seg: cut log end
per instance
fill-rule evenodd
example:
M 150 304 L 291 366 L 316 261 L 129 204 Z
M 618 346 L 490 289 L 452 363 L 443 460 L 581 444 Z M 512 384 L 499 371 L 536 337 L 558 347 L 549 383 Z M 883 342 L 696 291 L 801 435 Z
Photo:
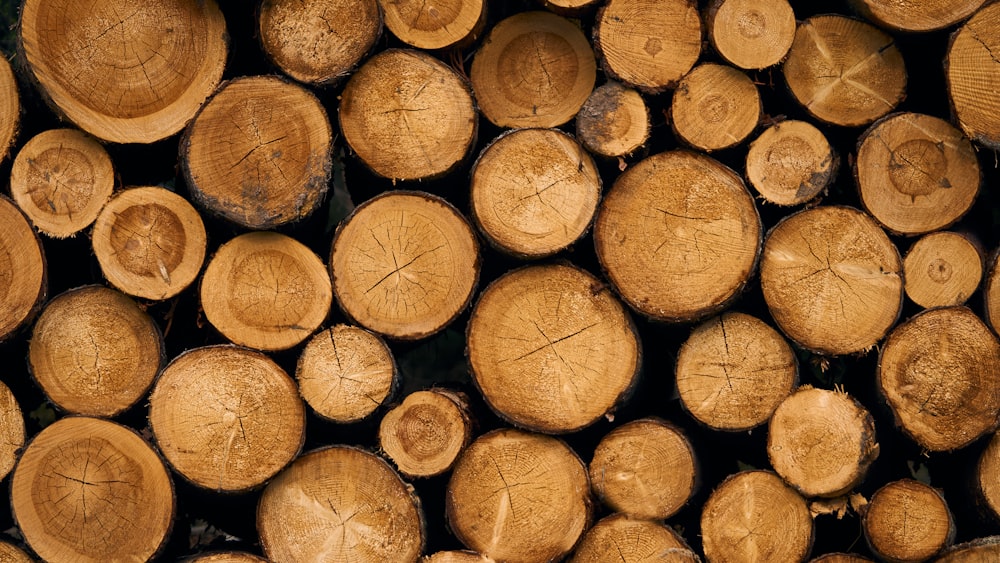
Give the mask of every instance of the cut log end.
M 590 151 L 598 156 L 611 157 L 621 157 L 633 154 L 645 145 L 651 134 L 650 113 L 645 101 L 640 93 L 615 81 L 610 81 L 594 90 L 579 111 L 576 118 L 576 133 L 579 140 Z
M 916 241 L 907 253 L 903 263 L 906 294 L 912 301 L 925 308 L 944 306 L 963 305 L 979 287 L 983 272 L 983 259 L 975 243 L 961 233 L 941 231 L 925 235 Z
M 5 57 L 0 57 L 4 59 L 0 64 L 0 162 L 5 159 L 12 147 L 19 131 L 21 116 L 21 106 L 17 83 L 13 70 Z
M 384 14 L 385 24 L 394 35 L 406 44 L 423 49 L 434 50 L 466 45 L 477 37 L 485 25 L 487 10 L 485 0 L 438 0 L 432 3 L 415 0 L 378 0 Z
M 890 0 L 851 0 L 851 5 L 867 18 L 884 27 L 903 32 L 927 32 L 945 29 L 967 18 L 975 12 L 984 4 L 986 0 L 928 0 L 912 4 L 904 4 Z
M 11 390 L 7 385 L 0 382 L 0 479 L 5 478 L 15 466 L 25 442 L 26 434 L 24 414 L 16 398 Z M 0 550 L 0 560 L 3 560 L 2 550 Z
M 694 148 L 707 152 L 731 147 L 740 143 L 756 128 L 762 112 L 761 101 L 756 87 L 747 75 L 729 66 L 710 63 L 705 63 L 694 68 L 681 80 L 673 96 L 670 111 L 672 127 L 681 140 Z
M 957 123 L 966 136 L 987 147 L 997 151 L 1000 147 L 1000 101 L 992 94 L 1000 85 L 1000 72 L 997 68 L 995 52 L 1000 52 L 1000 4 L 989 4 L 981 9 L 955 32 L 951 39 L 945 62 L 945 69 L 948 93 Z
M 926 561 L 952 543 L 955 533 L 954 520 L 941 492 L 923 483 L 910 479 L 904 479 L 886 484 L 875 492 L 866 508 L 863 520 L 863 528 L 867 542 L 878 556 L 887 561 Z
M 472 423 L 466 398 L 461 394 L 441 389 L 412 392 L 400 405 L 386 413 L 381 422 L 378 434 L 380 447 L 392 460 L 402 474 L 411 477 L 429 477 L 440 474 L 450 469 L 460 453 L 472 438 Z
M 623 514 L 613 514 L 599 521 L 585 533 L 568 563 L 604 563 L 610 561 L 657 561 L 663 563 L 698 563 L 700 559 L 674 530 L 665 524 L 640 518 L 633 518 Z
M 41 242 L 27 219 L 14 202 L 0 194 L 0 342 L 4 341 L 22 326 L 32 319 L 46 298 L 48 284 L 46 274 L 47 267 Z
M 795 14 L 787 0 L 715 0 L 708 8 L 707 27 L 709 40 L 720 56 L 734 66 L 745 69 L 763 69 L 780 63 L 788 53 L 794 39 L 796 27 Z
M 771 126 L 750 144 L 746 159 L 746 175 L 749 182 L 765 201 L 783 206 L 799 205 L 811 201 L 825 191 L 835 178 L 838 170 L 839 158 L 822 132 L 810 123 L 796 120 L 786 120 Z

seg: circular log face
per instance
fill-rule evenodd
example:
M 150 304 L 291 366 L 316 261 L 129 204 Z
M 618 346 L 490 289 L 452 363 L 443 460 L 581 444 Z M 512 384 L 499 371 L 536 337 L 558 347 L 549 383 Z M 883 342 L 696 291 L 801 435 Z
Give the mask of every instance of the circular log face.
M 489 286 L 477 302 L 467 329 L 467 353 L 475 382 L 490 406 L 504 418 L 522 427 L 549 433 L 571 432 L 587 426 L 610 411 L 632 387 L 640 364 L 640 351 L 634 327 L 626 310 L 598 279 L 584 271 L 568 265 L 529 266 L 507 274 Z
M 42 89 L 57 109 L 82 128 L 100 138 L 117 143 L 151 143 L 172 135 L 181 130 L 219 83 L 227 57 L 225 20 L 214 0 L 165 0 L 154 2 L 139 0 L 101 0 L 84 4 L 68 0 L 29 0 L 23 3 L 19 28 L 21 42 L 26 61 Z
M 427 477 L 440 474 L 449 469 L 470 440 L 472 433 L 472 423 L 468 412 L 467 399 L 462 395 L 436 388 L 432 390 L 417 391 L 408 395 L 401 404 L 386 413 L 381 422 L 378 434 L 380 448 L 392 459 L 402 474 L 413 477 Z
M 973 312 L 963 307 L 950 307 L 929 310 L 919 314 L 893 330 L 883 346 L 879 361 L 878 380 L 880 388 L 895 416 L 897 423 L 922 447 L 931 451 L 951 451 L 962 447 L 997 427 L 997 416 L 1000 411 L 1000 396 L 994 392 L 1000 376 L 1000 341 Z
M 403 42 L 415 47 L 428 50 L 441 49 L 457 44 L 461 45 L 474 38 L 485 22 L 486 4 L 485 0 L 437 0 L 431 3 L 420 0 L 378 0 L 383 12 L 386 27 Z
M 159 550 L 171 526 L 175 511 L 173 486 L 167 471 L 157 454 L 134 431 L 109 421 L 84 417 L 68 417 L 57 421 L 41 431 L 26 448 L 14 472 L 11 484 L 11 507 L 19 528 L 34 552 L 47 561 L 105 562 L 110 561 L 148 561 Z
M 602 519 L 589 529 L 577 546 L 569 563 L 605 563 L 611 561 L 675 563 L 696 563 L 700 560 L 679 535 L 670 527 L 661 523 L 640 518 L 635 519 L 622 514 L 614 514 Z
M 980 285 L 983 271 L 983 260 L 975 244 L 963 235 L 955 232 L 940 231 L 928 234 L 916 241 L 907 253 L 904 262 L 905 293 L 912 301 L 925 308 L 943 306 L 962 305 L 969 299 Z
M 393 191 L 376 197 L 357 207 L 354 212 L 338 229 L 333 241 L 330 263 L 337 300 L 346 314 L 370 330 L 398 339 L 418 339 L 439 331 L 454 319 L 468 304 L 478 277 L 479 265 L 478 247 L 472 227 L 456 209 L 444 200 L 426 193 Z
M 726 60 L 735 66 L 746 69 L 762 69 L 779 63 L 786 55 L 792 44 L 796 28 L 795 13 L 787 0 L 716 0 L 709 9 L 708 22 L 709 38 L 716 51 Z
M 990 263 L 986 277 L 983 283 L 983 296 L 985 315 L 985 320 L 995 333 L 1000 333 L 1000 248 L 998 248 L 990 259 Z
M 13 202 L 0 194 L 0 341 L 2 341 L 29 319 L 43 300 L 47 291 L 46 268 L 42 245 L 26 218 Z
M 706 63 L 694 68 L 682 79 L 673 96 L 670 109 L 671 123 L 678 137 L 693 148 L 710 151 L 727 148 L 742 142 L 756 127 L 761 115 L 761 103 L 757 88 L 745 73 L 726 65 Z
M 750 183 L 766 201 L 780 205 L 796 205 L 804 203 L 819 195 L 834 179 L 840 162 L 823 133 L 813 125 L 805 121 L 787 120 L 771 126 L 750 144 L 746 159 L 746 176 Z
M 970 16 L 984 4 L 985 0 L 924 0 L 918 3 L 902 3 L 892 0 L 856 0 L 854 4 L 864 16 L 884 26 L 903 31 L 920 32 L 939 30 L 952 26 Z
M 209 553 L 197 556 L 187 560 L 186 563 L 268 563 L 262 557 L 248 553 L 240 552 L 218 552 L 216 553 Z
M 385 461 L 375 455 L 347 446 L 335 446 L 307 453 L 298 459 L 267 486 L 261 496 L 257 511 L 257 526 L 264 553 L 270 561 L 354 561 L 360 563 L 416 563 L 423 549 L 424 535 L 421 511 L 411 490 Z
M 941 493 L 928 485 L 911 479 L 903 479 L 886 484 L 875 492 L 870 501 L 863 519 L 864 535 L 873 550 L 886 561 L 927 561 L 952 541 L 955 531 L 950 511 Z
M 24 444 L 26 436 L 24 416 L 15 396 L 7 385 L 0 382 L 0 479 L 4 478 L 12 470 Z M 0 549 L 0 561 L 6 561 L 3 557 L 4 553 Z
M 4 541 L 0 543 L 0 559 L 6 563 L 34 563 L 35 560 L 20 548 L 10 543 Z
M 994 94 L 1000 87 L 1000 73 L 996 69 L 996 52 L 1000 52 L 1000 4 L 989 4 L 979 11 L 952 36 L 945 63 L 948 91 L 958 125 L 967 136 L 978 142 L 994 149 L 1000 148 L 1000 100 Z
M 615 157 L 629 155 L 641 148 L 650 137 L 650 113 L 643 97 L 635 90 L 628 88 L 617 82 L 607 82 L 594 90 L 579 111 L 576 120 L 576 134 L 581 143 L 594 154 L 610 157 Z
M 9 62 L 4 57 L 0 57 L 4 59 L 0 64 L 0 161 L 5 159 L 13 143 L 19 128 L 20 120 L 20 99 L 16 80 Z
M 602 202 L 594 227 L 594 239 L 598 257 L 609 278 L 626 302 L 641 313 L 658 321 L 690 321 L 707 315 L 723 307 L 741 291 L 756 266 L 762 233 L 761 222 L 752 198 L 741 180 L 735 173 L 712 158 L 686 151 L 671 151 L 649 157 L 626 170 L 617 180 Z
M 996 517 L 1000 518 L 1000 434 L 995 433 L 990 440 L 988 445 L 983 451 L 978 461 L 976 475 L 976 487 L 984 505 Z
M 935 560 L 935 563 L 974 563 L 991 562 L 1000 559 L 1000 536 L 988 536 L 965 543 L 954 546 L 948 549 L 939 558 Z

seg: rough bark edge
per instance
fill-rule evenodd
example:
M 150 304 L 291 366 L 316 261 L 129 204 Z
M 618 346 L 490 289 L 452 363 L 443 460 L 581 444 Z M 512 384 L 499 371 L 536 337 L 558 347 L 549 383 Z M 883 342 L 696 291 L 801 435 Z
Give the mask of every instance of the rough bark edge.
M 38 293 L 35 297 L 34 303 L 20 322 L 12 327 L 6 334 L 0 334 L 0 343 L 6 342 L 32 325 L 34 320 L 48 300 L 49 283 L 48 276 L 49 269 L 44 247 L 37 231 L 22 210 L 6 195 L 0 192 L 0 201 L 5 200 L 23 219 L 37 245 L 41 261 L 41 279 Z
M 581 113 L 587 105 L 586 101 L 572 121 L 574 125 L 574 137 L 577 141 L 595 160 L 595 164 L 606 163 L 618 163 L 619 167 L 625 166 L 626 159 L 634 159 L 641 160 L 649 156 L 650 145 L 653 129 L 651 112 L 645 98 L 643 97 L 643 104 L 646 110 L 645 123 L 646 136 L 642 143 L 634 148 L 628 153 L 616 156 L 598 153 L 590 149 L 587 144 L 579 139 L 579 122 Z M 613 79 L 607 79 L 603 84 L 595 85 L 591 95 L 599 89 L 610 84 L 615 83 L 627 90 L 633 90 L 642 97 L 643 95 L 640 91 L 624 83 L 619 82 Z M 669 104 L 664 108 L 669 112 Z

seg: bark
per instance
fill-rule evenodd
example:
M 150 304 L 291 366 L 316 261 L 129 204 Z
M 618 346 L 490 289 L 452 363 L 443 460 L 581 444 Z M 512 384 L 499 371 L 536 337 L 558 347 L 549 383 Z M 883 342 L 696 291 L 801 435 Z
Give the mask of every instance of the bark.
M 576 116 L 576 133 L 581 143 L 592 153 L 599 157 L 622 157 L 631 155 L 644 148 L 651 135 L 650 111 L 643 97 L 635 90 L 612 80 L 594 89 Z

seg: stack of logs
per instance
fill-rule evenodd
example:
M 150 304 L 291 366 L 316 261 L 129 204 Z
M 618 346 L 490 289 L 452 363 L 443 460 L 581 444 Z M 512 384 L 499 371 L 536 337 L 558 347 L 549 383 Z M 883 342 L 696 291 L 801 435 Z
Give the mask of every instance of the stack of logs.
M 0 522 L 0 561 L 109 561 L 113 560 L 446 562 L 645 561 L 1000 561 L 1000 203 L 993 194 L 1000 125 L 1000 4 L 974 0 L 792 2 L 785 0 L 264 0 L 252 3 L 209 0 L 22 0 L 11 63 L 0 59 L 0 352 L 0 471 L 11 497 Z

